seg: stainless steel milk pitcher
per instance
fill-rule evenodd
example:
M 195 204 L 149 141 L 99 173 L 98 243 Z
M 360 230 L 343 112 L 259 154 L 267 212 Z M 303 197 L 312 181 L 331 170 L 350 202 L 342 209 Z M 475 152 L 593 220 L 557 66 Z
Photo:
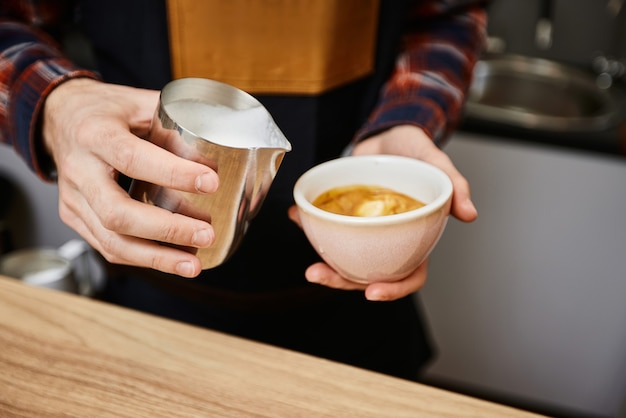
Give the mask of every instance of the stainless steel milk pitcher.
M 261 207 L 286 152 L 291 151 L 291 145 L 274 122 L 268 111 L 252 96 L 232 86 L 217 81 L 199 78 L 182 78 L 168 83 L 161 91 L 159 104 L 153 119 L 148 140 L 183 158 L 206 164 L 218 172 L 220 183 L 217 193 L 202 195 L 168 189 L 134 179 L 130 193 L 133 198 L 174 212 L 209 221 L 214 228 L 216 238 L 211 247 L 196 251 L 204 269 L 212 268 L 222 263 L 236 250 L 244 235 L 249 224 Z

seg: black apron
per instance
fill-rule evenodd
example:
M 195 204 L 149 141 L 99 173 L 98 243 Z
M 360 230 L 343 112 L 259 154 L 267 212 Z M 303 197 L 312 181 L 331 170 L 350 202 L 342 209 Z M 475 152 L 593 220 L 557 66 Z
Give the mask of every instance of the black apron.
M 378 91 L 392 69 L 407 12 L 408 1 L 382 1 L 376 57 L 376 69 L 373 75 L 317 96 L 273 95 L 255 95 L 267 108 L 294 148 L 286 155 L 261 211 L 253 221 L 240 247 L 234 255 L 221 266 L 203 272 L 197 279 L 189 280 L 139 269 L 111 266 L 112 273 L 107 288 L 102 296 L 105 300 L 148 312 L 409 379 L 417 379 L 419 370 L 431 356 L 430 345 L 419 315 L 419 307 L 414 295 L 392 302 L 367 302 L 361 291 L 339 291 L 305 282 L 304 269 L 319 259 L 299 228 L 287 218 L 287 209 L 293 204 L 292 187 L 299 175 L 314 164 L 337 157 L 352 138 L 375 104 Z M 107 82 L 160 90 L 171 78 L 165 2 L 155 0 L 82 0 L 78 9 L 79 23 L 94 49 L 98 70 Z

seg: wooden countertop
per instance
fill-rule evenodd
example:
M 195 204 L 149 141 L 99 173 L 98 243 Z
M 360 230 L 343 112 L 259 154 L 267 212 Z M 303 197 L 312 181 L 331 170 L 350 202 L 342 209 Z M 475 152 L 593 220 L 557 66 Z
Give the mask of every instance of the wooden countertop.
M 125 309 L 71 294 L 24 285 L 16 280 L 0 276 L 0 415 L 24 417 L 65 416 L 90 417 L 212 417 L 235 416 L 268 417 L 302 416 L 307 417 L 531 417 L 530 413 L 352 367 Z

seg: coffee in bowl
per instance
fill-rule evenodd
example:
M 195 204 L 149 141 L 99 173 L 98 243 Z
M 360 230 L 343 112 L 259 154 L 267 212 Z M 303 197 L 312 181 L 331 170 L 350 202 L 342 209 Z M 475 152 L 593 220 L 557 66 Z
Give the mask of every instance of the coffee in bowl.
M 375 216 L 383 216 L 401 213 L 422 207 L 426 204 L 405 194 L 396 191 L 386 187 L 370 185 L 350 185 L 333 188 L 322 193 L 312 202 L 314 206 L 327 211 L 341 215 L 366 217 Z
M 369 155 L 344 157 L 324 162 L 308 170 L 297 181 L 294 187 L 294 196 L 303 230 L 310 243 L 324 261 L 345 278 L 360 283 L 401 280 L 413 272 L 428 256 L 435 246 L 443 232 L 450 212 L 452 193 L 452 182 L 442 170 L 426 162 L 407 157 L 388 155 Z M 387 205 L 394 211 L 392 204 L 359 198 L 360 193 L 369 194 L 367 187 L 375 187 L 386 189 L 392 203 L 401 194 L 422 203 L 419 207 L 387 215 Z M 355 216 L 323 209 L 314 204 L 320 196 L 328 195 L 332 198 L 347 191 L 356 194 L 357 198 L 348 197 L 346 206 L 365 206 L 362 212 L 371 216 Z M 385 216 L 373 216 L 380 213 Z

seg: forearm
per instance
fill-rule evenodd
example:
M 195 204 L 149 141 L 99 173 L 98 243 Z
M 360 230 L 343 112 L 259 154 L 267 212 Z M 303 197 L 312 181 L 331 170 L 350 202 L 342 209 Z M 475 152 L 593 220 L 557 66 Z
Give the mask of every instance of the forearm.
M 458 122 L 467 91 L 471 82 L 472 70 L 484 47 L 486 38 L 486 14 L 484 2 L 476 1 L 431 1 L 421 3 L 416 7 L 413 18 L 403 40 L 403 48 L 398 58 L 393 74 L 381 91 L 378 103 L 366 124 L 357 134 L 357 141 L 394 126 L 407 124 L 421 127 L 436 143 L 441 144 Z
M 40 115 L 47 96 L 54 88 L 69 78 L 78 77 L 98 78 L 96 74 L 78 67 L 66 58 L 53 39 L 38 29 L 16 20 L 2 19 L 0 23 L 0 141 L 13 147 L 35 173 L 44 179 L 49 180 L 49 158 L 44 151 L 40 135 Z

